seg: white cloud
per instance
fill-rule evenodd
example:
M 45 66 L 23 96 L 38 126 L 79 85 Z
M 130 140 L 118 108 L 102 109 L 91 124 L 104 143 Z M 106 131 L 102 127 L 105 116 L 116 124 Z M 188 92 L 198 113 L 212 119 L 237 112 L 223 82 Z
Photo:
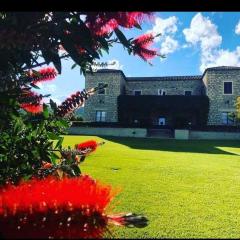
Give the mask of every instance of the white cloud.
M 170 17 L 165 19 L 159 18 L 161 17 L 156 17 L 155 21 L 155 25 L 153 26 L 152 30 L 149 30 L 148 33 L 152 33 L 154 35 L 161 34 L 161 36 L 155 38 L 155 42 L 157 42 L 161 41 L 161 39 L 167 35 L 176 33 L 178 29 L 177 27 L 177 23 L 178 19 L 174 16 L 172 16 Z
M 109 69 L 123 70 L 121 69 L 123 69 L 123 65 L 120 64 L 119 60 L 113 59 L 114 60 L 110 60 L 106 63 L 110 64 L 106 67 Z
M 235 28 L 235 33 L 238 35 L 240 35 L 240 19 L 239 21 Z
M 175 39 L 175 35 L 178 30 L 177 23 L 178 25 L 178 20 L 176 16 L 172 16 L 170 17 L 165 19 L 158 17 L 155 18 L 155 20 L 154 25 L 152 29 L 147 31 L 147 33 L 152 33 L 155 37 L 157 34 L 161 34 L 160 36 L 155 38 L 154 41 L 155 42 L 160 44 L 160 53 L 166 55 L 172 53 L 178 49 L 179 45 L 178 41 Z
M 121 65 L 119 60 L 115 59 L 114 59 L 112 60 L 107 61 L 107 66 L 104 65 L 104 63 L 101 67 L 101 63 L 100 61 L 99 65 L 93 65 L 92 67 L 94 72 L 95 71 L 99 69 L 112 69 L 121 70 L 123 69 L 123 65 Z
M 55 84 L 43 83 L 40 82 L 36 84 L 40 89 L 40 90 L 45 92 L 54 93 L 56 91 L 57 87 Z
M 175 51 L 178 47 L 178 41 L 174 40 L 172 37 L 168 36 L 167 36 L 161 44 L 160 53 L 164 55 L 166 55 Z
M 201 13 L 197 13 L 193 18 L 191 22 L 190 27 L 183 30 L 184 35 L 187 42 L 193 44 L 193 45 L 200 44 L 202 50 L 205 51 L 215 47 L 217 47 L 221 44 L 222 40 L 222 37 L 218 34 L 217 30 L 217 26 L 212 23 L 208 18 L 204 17 L 203 17 Z
M 200 13 L 197 13 L 193 18 L 191 22 L 190 27 L 183 30 L 187 44 L 190 44 L 197 47 L 200 46 L 200 55 L 201 59 L 200 70 L 202 73 L 207 67 L 222 66 L 240 66 L 240 46 L 236 47 L 236 49 L 232 51 L 220 48 L 222 41 L 222 36 L 217 32 L 217 27 L 209 18 L 205 17 Z M 240 24 L 239 27 L 240 29 Z

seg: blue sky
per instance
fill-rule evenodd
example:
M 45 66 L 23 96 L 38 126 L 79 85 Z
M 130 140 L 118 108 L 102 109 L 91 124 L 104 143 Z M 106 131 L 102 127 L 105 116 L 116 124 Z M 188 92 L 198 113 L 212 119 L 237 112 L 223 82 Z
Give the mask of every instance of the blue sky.
M 120 69 L 124 72 L 126 76 L 158 76 L 191 75 L 201 75 L 205 68 L 215 66 L 240 66 L 240 12 L 155 12 L 155 18 L 151 21 L 147 21 L 142 24 L 142 30 L 135 29 L 127 30 L 122 29 L 127 37 L 136 37 L 147 32 L 151 32 L 155 34 L 159 33 L 163 34 L 155 40 L 153 47 L 158 49 L 160 53 L 166 54 L 166 58 L 162 59 L 158 57 L 152 60 L 152 67 L 137 56 L 129 56 L 122 46 L 118 44 L 111 48 L 109 55 L 105 54 L 100 61 L 109 62 L 116 61 L 114 68 Z M 52 99 L 59 103 L 76 91 L 81 90 L 85 87 L 85 81 L 83 75 L 80 75 L 79 67 L 71 69 L 73 62 L 70 60 L 63 60 L 62 73 L 53 81 L 39 85 L 41 88 L 40 92 L 45 94 L 50 93 Z

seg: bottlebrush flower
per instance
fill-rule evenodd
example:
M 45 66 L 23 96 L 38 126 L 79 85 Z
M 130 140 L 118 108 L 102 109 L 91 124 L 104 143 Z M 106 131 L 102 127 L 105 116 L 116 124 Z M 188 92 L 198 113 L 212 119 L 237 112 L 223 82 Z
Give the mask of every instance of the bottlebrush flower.
M 146 48 L 149 47 L 153 42 L 154 37 L 153 36 L 152 34 L 145 34 L 143 35 L 142 35 L 132 41 L 133 47 L 133 53 L 140 56 L 142 59 L 146 61 L 153 58 L 158 55 L 157 51 L 154 49 L 150 49 Z
M 31 81 L 35 84 L 43 81 L 49 81 L 55 79 L 56 75 L 57 77 L 57 73 L 55 69 L 56 68 L 48 67 L 46 68 L 44 68 L 37 71 L 37 73 L 33 72 L 28 72 L 28 76 L 29 76 Z
M 154 38 L 153 34 L 149 33 L 150 34 L 145 34 L 140 36 L 133 40 L 133 42 L 136 47 L 143 48 L 149 47 L 153 42 Z
M 89 95 L 84 89 L 83 91 L 79 92 L 79 91 L 74 94 L 73 94 L 59 105 L 57 110 L 57 114 L 62 117 L 67 115 L 74 111 L 82 106 L 86 99 L 88 99 Z
M 115 18 L 118 24 L 126 28 L 131 28 L 135 26 L 137 24 L 141 24 L 144 19 L 148 16 L 149 17 L 153 15 L 149 12 L 117 12 Z
M 112 199 L 114 194 L 110 186 L 103 185 L 86 175 L 76 178 L 63 178 L 61 181 L 53 177 L 49 177 L 40 180 L 35 179 L 20 183 L 18 186 L 8 185 L 0 190 L 0 233 L 3 238 L 79 238 L 98 238 L 102 236 L 107 227 L 108 222 L 108 218 L 105 212 L 106 208 Z
M 41 104 L 35 104 L 27 103 L 23 103 L 19 105 L 21 106 L 20 107 L 28 112 L 35 114 L 38 113 L 43 112 L 43 105 Z
M 88 14 L 86 20 L 86 25 L 94 35 L 102 36 L 107 34 L 111 32 L 116 29 L 119 25 L 126 28 L 131 28 L 138 24 L 140 24 L 147 16 L 149 17 L 153 15 L 149 12 L 99 12 L 95 12 L 97 13 Z
M 82 143 L 78 144 L 75 145 L 75 147 L 76 149 L 82 151 L 89 149 L 91 150 L 91 152 L 95 151 L 97 149 L 98 145 L 98 143 L 94 140 L 89 140 Z
M 26 91 L 23 90 L 19 99 L 20 104 L 21 105 L 19 106 L 28 112 L 34 113 L 39 113 L 43 111 L 43 105 L 41 104 L 42 96 L 43 95 L 39 95 L 36 93 L 28 90 Z

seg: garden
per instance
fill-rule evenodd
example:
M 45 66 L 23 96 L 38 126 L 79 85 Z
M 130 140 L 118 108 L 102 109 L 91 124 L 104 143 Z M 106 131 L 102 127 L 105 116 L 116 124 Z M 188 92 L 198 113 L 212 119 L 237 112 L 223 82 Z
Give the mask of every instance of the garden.
M 49 94 L 44 95 L 36 92 L 40 83 L 53 81 L 62 71 L 62 59 L 71 59 L 75 62 L 72 68 L 79 68 L 80 73 L 84 75 L 88 72 L 93 73 L 92 67 L 98 64 L 96 61 L 115 44 L 120 44 L 131 55 L 135 55 L 150 64 L 154 57 L 164 57 L 156 49 L 150 48 L 158 34 L 146 33 L 134 38 L 127 38 L 124 34 L 123 29 L 141 29 L 141 23 L 152 18 L 155 14 L 148 12 L 74 12 L 0 12 L 0 19 L 0 146 L 0 237 L 4 239 L 63 238 L 98 238 L 109 237 L 113 238 L 186 237 L 240 237 L 238 208 L 240 199 L 239 180 L 239 143 L 232 141 L 193 141 L 189 142 L 170 140 L 118 138 L 103 138 L 92 136 L 68 136 L 67 132 L 75 111 L 82 107 L 91 96 L 103 88 L 107 88 L 107 84 L 74 92 L 60 104 L 55 103 Z
M 119 192 L 112 204 L 117 212 L 123 212 L 127 209 L 143 214 L 149 219 L 149 225 L 144 228 L 124 228 L 114 227 L 113 236 L 107 234 L 106 237 L 126 238 L 240 238 L 240 218 L 238 212 L 240 201 L 240 156 L 239 141 L 187 140 L 171 140 L 135 138 L 80 136 L 65 136 L 63 144 L 74 146 L 74 142 L 94 139 L 99 142 L 106 142 L 82 164 L 82 169 L 103 182 L 112 184 Z

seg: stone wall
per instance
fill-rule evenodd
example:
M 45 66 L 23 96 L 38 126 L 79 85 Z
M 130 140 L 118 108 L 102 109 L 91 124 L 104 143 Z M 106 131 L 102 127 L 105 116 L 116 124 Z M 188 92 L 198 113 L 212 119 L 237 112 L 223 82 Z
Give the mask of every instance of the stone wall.
M 206 72 L 203 78 L 203 80 L 206 85 L 206 93 L 209 98 L 209 112 L 208 125 L 222 125 L 222 117 L 221 112 L 235 112 L 236 106 L 235 108 L 236 99 L 240 94 L 240 70 L 223 69 L 219 69 L 215 70 L 211 69 Z M 229 95 L 224 95 L 224 81 L 233 81 L 233 94 Z
M 223 132 L 205 131 L 190 131 L 189 134 L 189 139 L 198 139 L 215 140 L 240 140 L 240 133 L 236 132 Z
M 158 95 L 158 89 L 163 89 L 166 91 L 166 95 L 183 95 L 185 94 L 184 90 L 188 90 L 192 91 L 192 95 L 201 95 L 202 93 L 203 88 L 203 84 L 201 80 L 160 80 L 152 81 L 146 80 L 144 81 L 127 81 L 126 90 L 126 94 L 129 95 L 134 95 L 134 90 L 142 90 L 142 95 Z
M 96 122 L 96 111 L 106 111 L 106 122 L 118 122 L 117 101 L 117 97 L 124 92 L 125 80 L 123 73 L 120 71 L 113 71 L 111 72 L 97 72 L 93 74 L 87 73 L 86 77 L 85 88 L 87 89 L 98 86 L 98 83 L 104 83 L 109 84 L 105 91 L 104 95 L 96 93 L 87 100 L 84 107 L 84 120 L 89 121 Z
M 79 135 L 85 135 L 104 136 L 109 136 L 128 137 L 146 137 L 147 135 L 147 129 L 141 128 L 108 128 L 100 127 L 102 128 L 86 127 L 70 127 L 68 131 L 68 134 Z

